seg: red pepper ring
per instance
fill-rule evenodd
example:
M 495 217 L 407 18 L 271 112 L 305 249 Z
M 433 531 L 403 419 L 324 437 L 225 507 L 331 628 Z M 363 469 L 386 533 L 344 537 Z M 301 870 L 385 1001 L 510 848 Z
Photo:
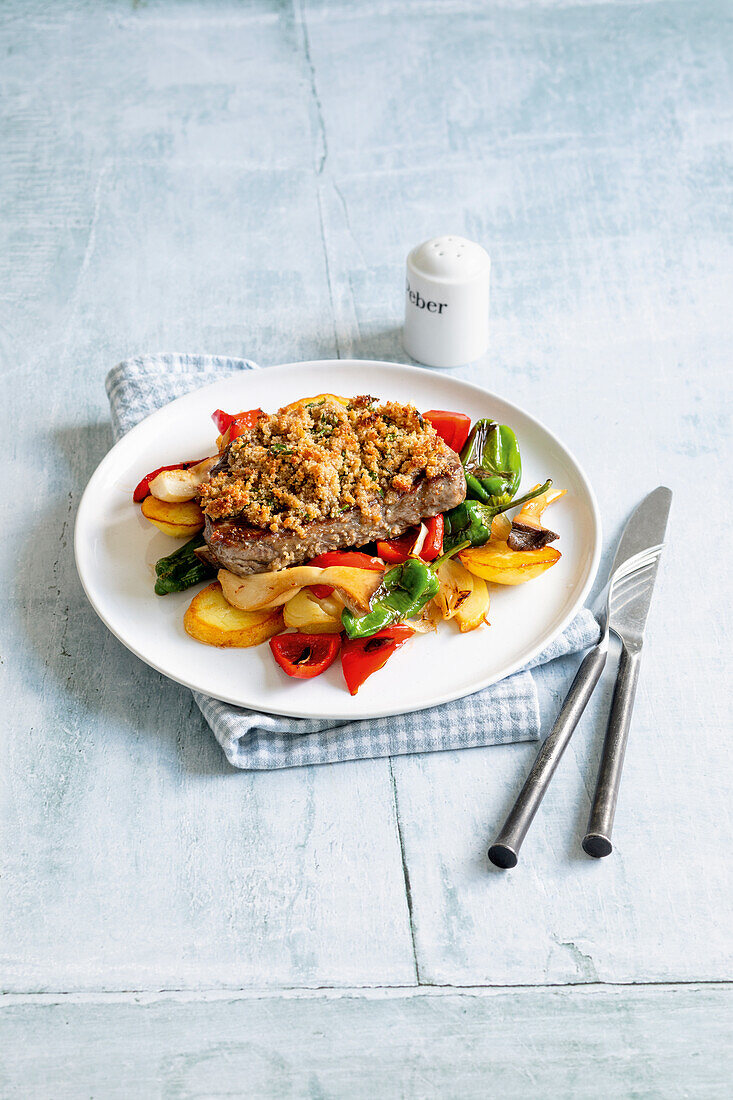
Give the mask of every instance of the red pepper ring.
M 439 410 L 431 410 L 422 414 L 424 419 L 429 421 L 443 441 L 457 453 L 461 451 L 468 437 L 471 426 L 471 418 L 462 413 Z
M 361 552 L 353 551 L 333 551 L 319 555 L 310 561 L 309 565 L 321 567 L 342 566 L 353 568 L 361 568 L 372 571 L 383 571 L 384 567 L 383 562 L 377 558 Z M 312 585 L 311 590 L 317 599 L 324 599 L 332 595 L 334 588 L 329 585 Z
M 155 479 L 161 472 L 179 469 L 188 469 L 204 460 L 190 460 L 160 467 L 147 474 L 138 484 L 133 493 L 133 501 L 140 504 L 150 493 L 149 483 Z
M 295 632 L 281 634 L 271 638 L 269 644 L 276 661 L 286 674 L 294 678 L 305 679 L 314 678 L 326 670 L 334 661 L 338 653 L 340 644 L 340 634 L 308 634 Z
M 345 639 L 341 649 L 341 661 L 344 678 L 349 691 L 352 696 L 356 695 L 359 688 L 369 676 L 383 667 L 391 655 L 413 635 L 414 631 L 405 625 L 396 625 L 382 630 L 370 637 L 358 639 Z

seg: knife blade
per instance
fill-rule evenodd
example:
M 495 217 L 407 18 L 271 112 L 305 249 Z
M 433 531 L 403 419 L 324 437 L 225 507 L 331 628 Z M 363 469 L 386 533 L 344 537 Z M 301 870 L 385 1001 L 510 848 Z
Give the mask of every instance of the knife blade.
M 659 555 L 654 561 L 611 593 L 609 627 L 621 639 L 622 647 L 614 693 L 587 830 L 582 845 L 585 852 L 596 859 L 606 856 L 612 852 L 611 837 L 638 678 L 644 634 L 658 569 Z M 672 496 L 668 488 L 660 486 L 646 497 L 634 511 L 625 528 L 613 563 L 612 574 L 633 556 L 664 543 Z
M 660 486 L 647 496 L 636 508 L 627 522 L 618 547 L 611 570 L 612 574 L 629 559 L 646 550 L 664 543 L 672 496 L 668 488 Z M 628 645 L 633 644 L 641 646 L 657 574 L 659 562 L 659 557 L 630 583 L 620 587 L 611 595 L 609 627 Z

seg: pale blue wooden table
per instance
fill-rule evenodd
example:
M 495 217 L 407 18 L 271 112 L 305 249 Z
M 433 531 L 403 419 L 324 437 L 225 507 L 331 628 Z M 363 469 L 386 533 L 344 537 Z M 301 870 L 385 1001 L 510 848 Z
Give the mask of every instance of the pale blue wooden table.
M 0 10 L 0 307 L 5 471 L 2 610 L 2 880 L 0 1094 L 4 1097 L 578 1097 L 729 1095 L 731 1026 L 730 570 L 725 530 L 730 530 L 731 6 L 723 1 L 587 3 L 463 0 L 102 2 L 5 0 Z M 484 852 L 535 751 L 524 745 L 262 774 L 237 774 L 227 766 L 186 692 L 144 667 L 108 634 L 85 601 L 72 564 L 71 532 L 80 492 L 112 441 L 102 381 L 107 368 L 130 354 L 167 349 L 251 356 L 264 364 L 328 356 L 406 359 L 399 345 L 404 254 L 418 240 L 452 230 L 483 242 L 493 255 L 492 346 L 483 360 L 459 372 L 532 409 L 570 444 L 596 484 L 609 548 L 634 502 L 662 481 L 676 491 L 671 543 L 660 573 L 618 816 L 615 855 L 596 864 L 579 853 L 609 693 L 608 679 L 563 763 L 514 873 L 489 870 Z M 538 675 L 546 724 L 569 684 L 573 660 Z

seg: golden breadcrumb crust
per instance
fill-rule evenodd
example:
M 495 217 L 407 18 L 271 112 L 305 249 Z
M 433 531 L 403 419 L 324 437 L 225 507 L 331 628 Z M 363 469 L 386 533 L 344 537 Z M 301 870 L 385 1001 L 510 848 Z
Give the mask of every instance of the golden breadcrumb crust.
M 366 520 L 378 520 L 385 494 L 390 497 L 410 491 L 420 477 L 433 478 L 450 473 L 456 457 L 413 406 L 390 402 L 379 404 L 368 395 L 350 399 L 345 406 L 329 396 L 260 417 L 255 426 L 231 444 L 228 457 L 229 471 L 216 474 L 200 487 L 200 505 L 211 520 L 234 516 L 254 526 L 275 532 L 285 528 L 302 535 L 305 524 L 318 520 L 333 519 L 356 506 Z

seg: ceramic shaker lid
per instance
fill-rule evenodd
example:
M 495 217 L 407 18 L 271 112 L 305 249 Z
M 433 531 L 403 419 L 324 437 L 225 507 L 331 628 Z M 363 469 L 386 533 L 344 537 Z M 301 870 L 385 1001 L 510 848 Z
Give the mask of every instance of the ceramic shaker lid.
M 448 367 L 470 362 L 484 353 L 488 345 L 488 332 L 490 257 L 480 245 L 456 235 L 446 235 L 429 240 L 414 248 L 408 255 L 403 343 L 406 351 L 417 361 L 430 366 Z

